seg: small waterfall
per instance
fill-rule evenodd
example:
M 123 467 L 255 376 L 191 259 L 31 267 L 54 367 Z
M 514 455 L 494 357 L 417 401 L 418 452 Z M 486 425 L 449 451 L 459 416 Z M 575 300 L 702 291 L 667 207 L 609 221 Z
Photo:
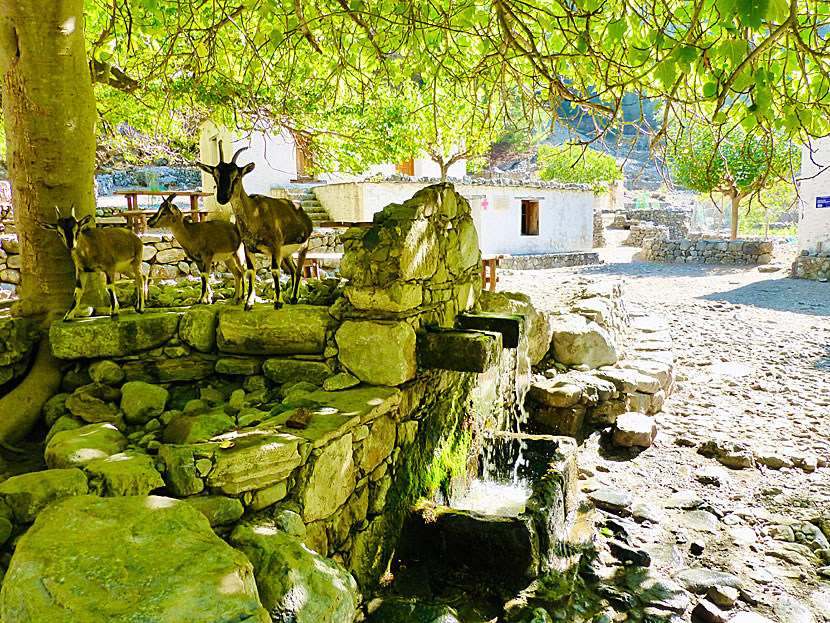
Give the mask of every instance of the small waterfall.
M 532 473 L 526 457 L 526 443 L 522 437 L 523 429 L 528 417 L 524 407 L 524 399 L 531 382 L 531 365 L 528 353 L 528 340 L 526 332 L 522 330 L 517 348 L 503 351 L 501 365 L 485 374 L 479 380 L 480 391 L 478 397 L 479 404 L 490 410 L 481 419 L 491 427 L 484 430 L 479 461 L 479 476 L 471 484 L 465 495 L 453 503 L 453 507 L 482 513 L 515 516 L 524 511 L 525 503 L 531 492 Z M 497 402 L 501 403 L 500 413 L 494 413 Z

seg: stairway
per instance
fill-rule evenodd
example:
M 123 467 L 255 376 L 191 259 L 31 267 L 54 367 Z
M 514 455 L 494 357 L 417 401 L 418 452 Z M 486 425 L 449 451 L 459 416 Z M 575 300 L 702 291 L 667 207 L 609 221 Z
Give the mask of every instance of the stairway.
M 319 201 L 314 193 L 313 187 L 303 186 L 288 186 L 285 189 L 292 200 L 300 205 L 305 212 L 310 216 L 315 226 L 319 226 L 320 222 L 331 221 L 330 217 Z

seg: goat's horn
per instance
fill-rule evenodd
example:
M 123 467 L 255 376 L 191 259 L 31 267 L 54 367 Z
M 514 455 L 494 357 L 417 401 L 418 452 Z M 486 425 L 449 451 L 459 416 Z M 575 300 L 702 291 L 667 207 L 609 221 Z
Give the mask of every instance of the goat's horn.
M 58 206 L 55 206 L 55 210 L 57 218 L 60 220 L 61 218 L 61 214 L 60 210 Z
M 75 211 L 75 204 L 72 204 L 70 213 L 72 217 L 72 218 L 76 218 Z
M 163 200 L 166 202 L 172 202 L 172 200 L 178 195 L 175 193 L 173 194 L 172 194 L 165 199 Z
M 223 141 L 219 139 L 218 143 L 219 151 L 219 163 L 224 163 L 223 152 Z
M 247 147 L 242 147 L 234 153 L 234 154 L 231 161 L 229 161 L 233 164 L 235 164 L 237 158 L 241 152 L 249 148 Z

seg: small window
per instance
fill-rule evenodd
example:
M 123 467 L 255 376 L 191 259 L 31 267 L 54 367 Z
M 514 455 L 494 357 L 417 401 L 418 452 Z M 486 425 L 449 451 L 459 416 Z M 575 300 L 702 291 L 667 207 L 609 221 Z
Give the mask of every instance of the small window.
M 414 158 L 410 158 L 400 163 L 396 164 L 396 172 L 403 175 L 414 176 Z
M 530 200 L 522 200 L 521 205 L 521 235 L 539 235 L 539 202 Z

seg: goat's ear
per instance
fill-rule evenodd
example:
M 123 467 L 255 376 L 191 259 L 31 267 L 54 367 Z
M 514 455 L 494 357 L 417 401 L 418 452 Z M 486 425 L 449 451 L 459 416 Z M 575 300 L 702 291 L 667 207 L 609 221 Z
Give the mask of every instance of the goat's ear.
M 255 169 L 255 163 L 251 162 L 244 166 L 241 170 L 240 175 L 243 176 L 249 173 Z
M 196 162 L 196 166 L 200 168 L 203 171 L 211 175 L 213 175 L 213 174 L 215 167 L 209 166 L 211 165 L 206 165 L 200 162 Z
M 54 224 L 46 222 L 40 222 L 40 227 L 47 230 L 57 230 L 58 228 L 57 224 Z
M 79 230 L 86 228 L 90 224 L 93 219 L 93 215 L 84 215 L 78 222 Z M 94 224 L 91 226 L 94 227 Z

